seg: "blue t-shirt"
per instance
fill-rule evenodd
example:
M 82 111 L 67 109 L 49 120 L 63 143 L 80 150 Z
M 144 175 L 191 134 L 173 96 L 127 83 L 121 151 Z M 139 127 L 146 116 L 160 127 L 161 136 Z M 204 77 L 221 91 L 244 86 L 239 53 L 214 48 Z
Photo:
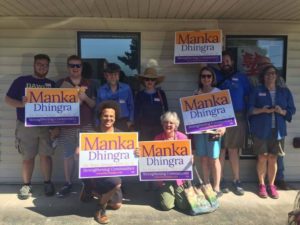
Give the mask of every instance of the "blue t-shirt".
M 246 99 L 248 96 L 250 92 L 250 83 L 247 77 L 243 74 L 238 72 L 234 73 L 231 77 L 224 80 L 224 76 L 221 71 L 219 71 L 215 70 L 217 78 L 217 82 L 221 84 L 217 86 L 222 90 L 228 89 L 230 93 L 234 110 L 236 112 L 241 112 L 246 110 Z
M 25 96 L 25 88 L 51 88 L 55 86 L 55 82 L 51 80 L 46 78 L 40 79 L 35 77 L 31 75 L 25 75 L 27 76 L 22 76 L 14 80 L 9 89 L 6 95 L 11 98 L 20 101 L 22 101 L 22 97 Z M 16 108 L 17 117 L 17 121 L 18 120 L 24 123 L 25 119 L 25 108 Z

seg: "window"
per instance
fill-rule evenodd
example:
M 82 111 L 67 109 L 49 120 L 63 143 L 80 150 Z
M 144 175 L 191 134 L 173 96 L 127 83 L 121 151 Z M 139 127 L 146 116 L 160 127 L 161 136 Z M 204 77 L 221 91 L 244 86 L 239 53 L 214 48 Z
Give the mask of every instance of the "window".
M 108 32 L 78 32 L 78 55 L 82 58 L 84 63 L 83 70 L 83 75 L 88 78 L 98 79 L 103 81 L 103 71 L 107 63 L 115 63 L 119 64 L 125 76 L 128 77 L 134 76 L 140 72 L 140 33 L 124 33 L 120 32 L 116 33 Z M 122 73 L 121 76 L 122 79 Z
M 269 58 L 271 62 L 279 71 L 282 77 L 286 80 L 286 66 L 287 44 L 287 36 L 253 36 L 251 35 L 247 36 L 231 35 L 227 35 L 226 38 L 226 49 L 231 49 L 236 55 L 236 68 L 238 71 L 243 72 L 249 76 L 253 76 L 257 75 L 258 71 L 257 63 L 263 58 Z

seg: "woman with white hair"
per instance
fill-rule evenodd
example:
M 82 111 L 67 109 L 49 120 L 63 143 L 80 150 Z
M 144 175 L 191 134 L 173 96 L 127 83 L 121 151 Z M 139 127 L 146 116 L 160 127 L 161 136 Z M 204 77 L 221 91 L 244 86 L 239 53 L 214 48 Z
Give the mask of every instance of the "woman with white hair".
M 187 209 L 189 206 L 186 198 L 184 194 L 183 181 L 181 180 L 177 180 L 175 181 L 171 181 L 159 182 L 159 200 L 160 206 L 162 210 L 169 210 L 175 207 L 175 206 L 180 209 L 183 210 Z M 163 132 L 156 136 L 154 140 L 179 140 L 188 139 L 186 135 L 178 131 L 178 129 L 180 122 L 179 118 L 176 112 L 172 112 L 168 111 L 169 112 L 164 113 L 160 118 L 163 129 Z

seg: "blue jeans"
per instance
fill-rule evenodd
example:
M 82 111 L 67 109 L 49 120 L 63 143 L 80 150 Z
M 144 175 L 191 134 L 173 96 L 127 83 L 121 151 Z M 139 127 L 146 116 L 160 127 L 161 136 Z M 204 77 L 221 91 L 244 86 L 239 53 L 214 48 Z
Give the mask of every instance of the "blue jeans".
M 277 171 L 276 178 L 275 180 L 277 181 L 284 180 L 284 157 L 282 156 L 278 156 L 277 159 Z

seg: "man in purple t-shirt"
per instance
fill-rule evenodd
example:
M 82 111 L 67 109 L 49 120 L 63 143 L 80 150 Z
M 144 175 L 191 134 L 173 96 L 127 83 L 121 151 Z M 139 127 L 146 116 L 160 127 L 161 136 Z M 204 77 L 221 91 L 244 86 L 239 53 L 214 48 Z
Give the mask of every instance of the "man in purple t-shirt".
M 50 60 L 49 56 L 44 54 L 38 54 L 34 56 L 34 75 L 21 76 L 13 81 L 5 97 L 5 102 L 16 109 L 17 116 L 16 127 L 16 147 L 18 151 L 22 156 L 22 169 L 23 185 L 18 194 L 19 199 L 26 199 L 30 197 L 32 193 L 31 180 L 34 168 L 34 163 L 36 155 L 39 154 L 42 173 L 44 177 L 44 188 L 46 196 L 50 196 L 55 193 L 54 186 L 51 181 L 52 165 L 52 159 L 53 149 L 50 144 L 49 127 L 24 127 L 25 117 L 25 109 L 24 107 L 26 102 L 25 93 L 25 88 L 50 88 L 54 87 L 55 83 L 49 79 L 45 78 L 48 72 Z

